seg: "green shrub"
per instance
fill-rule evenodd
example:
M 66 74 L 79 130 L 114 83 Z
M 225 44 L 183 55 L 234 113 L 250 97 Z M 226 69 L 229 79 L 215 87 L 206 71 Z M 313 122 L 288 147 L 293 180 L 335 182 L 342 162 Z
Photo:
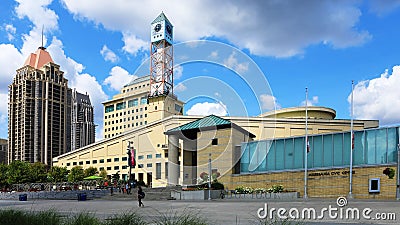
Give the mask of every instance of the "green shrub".
M 217 181 L 212 183 L 211 184 L 211 188 L 215 190 L 223 190 L 224 189 L 224 185 L 221 183 Z
M 153 224 L 158 225 L 208 225 L 207 220 L 203 218 L 198 215 L 198 212 L 188 211 L 190 210 L 185 210 L 181 213 L 171 210 L 169 210 L 165 213 L 158 213 L 160 214 L 153 222 Z
M 131 213 L 125 213 L 121 215 L 117 215 L 110 218 L 108 218 L 107 223 L 106 221 L 105 225 L 143 225 L 147 224 L 142 217 L 138 214 L 134 212 L 129 212 Z
M 57 225 L 61 224 L 61 220 L 59 215 L 54 211 L 50 210 L 46 211 L 34 212 L 26 212 L 19 210 L 9 209 L 5 209 L 7 210 L 0 210 L 0 225 L 8 225 L 12 224 L 25 225 Z
M 99 219 L 98 220 L 95 216 L 88 213 L 81 213 L 77 215 L 75 215 L 72 219 L 68 219 L 65 224 L 68 225 L 100 225 L 102 224 Z

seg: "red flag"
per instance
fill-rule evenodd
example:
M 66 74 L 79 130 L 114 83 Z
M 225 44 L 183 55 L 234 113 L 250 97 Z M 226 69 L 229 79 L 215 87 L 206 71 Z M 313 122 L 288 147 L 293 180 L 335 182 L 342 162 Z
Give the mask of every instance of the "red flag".
M 354 148 L 354 132 L 352 132 L 352 151 Z
M 310 151 L 310 145 L 308 137 L 307 137 L 306 141 L 307 139 L 307 153 L 311 152 Z

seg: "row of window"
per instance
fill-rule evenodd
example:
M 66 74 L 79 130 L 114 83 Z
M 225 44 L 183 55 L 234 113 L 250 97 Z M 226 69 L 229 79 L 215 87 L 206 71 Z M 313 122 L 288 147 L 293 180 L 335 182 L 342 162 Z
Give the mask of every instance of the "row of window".
M 121 110 L 126 108 L 126 102 L 120 102 L 115 105 L 109 105 L 105 107 L 105 113 L 113 112 L 115 110 Z M 137 106 L 139 105 L 139 100 L 137 97 L 136 99 L 130 100 L 128 102 L 128 108 L 132 107 Z M 148 99 L 145 97 L 141 97 L 140 100 L 140 105 L 146 105 L 148 103 Z
M 105 125 L 110 125 L 116 123 L 114 124 L 119 123 L 120 123 L 132 120 L 132 122 L 135 118 L 135 116 L 131 116 L 133 117 L 129 117 L 122 119 L 105 122 Z M 137 114 L 136 119 L 142 119 L 143 117 L 143 115 L 138 115 Z M 147 118 L 147 114 L 144 114 L 144 118 Z
M 147 154 L 146 157 L 148 159 L 152 159 L 152 154 Z M 139 160 L 144 159 L 144 155 L 139 155 L 138 158 Z M 159 153 L 157 155 L 156 153 L 156 158 L 161 158 L 162 155 Z
M 140 86 L 136 86 L 136 87 L 125 90 L 123 90 L 123 93 L 135 90 L 142 88 L 145 88 L 147 86 L 145 85 L 138 85 Z M 149 86 L 149 83 L 146 85 Z
M 106 114 L 105 119 L 110 118 L 114 118 L 114 116 L 116 117 L 129 114 L 131 113 L 134 114 L 135 112 L 135 111 L 133 108 L 131 111 L 129 110 L 122 113 L 123 112 L 108 115 L 108 117 Z M 138 111 L 142 112 L 143 110 L 143 108 L 138 108 L 137 110 L 136 108 L 136 113 L 140 112 Z M 147 106 L 145 107 L 144 108 L 145 112 L 147 110 Z M 106 108 L 108 107 L 107 105 Z
M 105 128 L 105 132 L 114 131 L 114 130 L 129 128 L 132 126 L 133 128 L 135 125 L 135 123 L 132 123 L 132 125 L 130 124 L 126 124 L 123 126 L 121 126 L 117 127 L 119 126 L 109 128 Z M 144 125 L 142 124 L 147 125 L 147 121 L 143 121 L 145 122 L 136 122 L 136 126 L 141 126 Z
M 397 162 L 397 153 L 399 141 L 399 127 L 393 127 L 391 128 L 384 128 L 360 131 L 355 131 L 352 139 L 350 132 L 317 135 L 308 137 L 309 147 L 310 151 L 307 155 L 308 161 L 307 165 L 309 169 L 339 167 L 350 166 L 350 151 L 353 151 L 353 166 L 366 165 L 374 165 L 391 164 Z M 305 142 L 304 137 L 258 141 L 241 144 L 242 155 L 240 161 L 240 173 L 264 172 L 280 170 L 304 169 Z M 353 145 L 350 144 L 353 138 Z M 354 149 L 350 149 L 352 145 Z
M 127 157 L 122 157 L 122 158 L 117 157 L 115 158 L 109 158 L 108 157 L 107 162 L 119 162 L 121 158 L 121 160 L 122 161 L 127 161 Z M 105 159 L 101 159 L 99 160 L 93 160 L 92 159 L 92 164 L 103 163 L 105 162 Z M 83 165 L 84 163 L 84 161 L 79 161 L 81 162 L 73 162 L 72 165 L 75 166 L 79 164 L 79 165 Z M 152 154 L 147 154 L 146 157 L 148 159 L 152 159 Z M 157 158 L 161 158 L 162 155 L 159 153 L 157 153 L 155 157 Z M 144 155 L 139 155 L 138 157 L 139 161 L 140 159 L 144 159 Z M 86 166 L 87 164 L 91 164 L 91 162 L 90 160 L 85 161 Z M 67 165 L 68 166 L 70 166 L 72 164 L 68 162 Z M 152 166 L 148 166 L 146 167 L 150 167 Z M 147 165 L 149 165 L 148 163 Z

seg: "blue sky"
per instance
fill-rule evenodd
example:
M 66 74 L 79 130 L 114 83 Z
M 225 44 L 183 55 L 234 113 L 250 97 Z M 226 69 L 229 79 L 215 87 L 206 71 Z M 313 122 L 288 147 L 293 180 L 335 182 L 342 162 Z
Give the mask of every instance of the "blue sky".
M 219 115 L 252 116 L 275 109 L 304 105 L 306 86 L 309 90 L 308 104 L 333 108 L 337 111 L 337 118 L 350 118 L 350 106 L 351 80 L 355 81 L 354 102 L 354 116 L 359 119 L 379 119 L 382 125 L 398 124 L 400 120 L 400 41 L 400 1 L 260 1 L 169 1 L 87 0 L 83 1 L 65 0 L 2 0 L 0 7 L 0 99 L 7 99 L 8 86 L 12 81 L 16 69 L 22 66 L 25 59 L 41 45 L 41 30 L 43 25 L 45 45 L 56 63 L 60 65 L 69 81 L 69 86 L 81 92 L 88 92 L 95 107 L 95 119 L 98 139 L 102 137 L 103 101 L 111 98 L 125 84 L 136 77 L 146 75 L 150 69 L 148 65 L 150 32 L 150 23 L 163 11 L 174 26 L 175 58 L 175 93 L 186 102 L 185 113 L 205 115 L 212 113 Z M 0 104 L 0 138 L 7 138 L 7 102 L 3 100 Z

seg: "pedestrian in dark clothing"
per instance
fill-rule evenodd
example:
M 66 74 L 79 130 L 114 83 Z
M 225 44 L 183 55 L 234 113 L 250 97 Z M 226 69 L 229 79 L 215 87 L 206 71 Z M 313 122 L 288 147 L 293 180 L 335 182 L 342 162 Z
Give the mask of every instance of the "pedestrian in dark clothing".
M 138 195 L 138 199 L 139 207 L 144 207 L 144 203 L 143 205 L 142 200 L 145 196 L 145 194 L 142 189 L 141 186 L 138 186 L 138 193 L 137 191 Z

